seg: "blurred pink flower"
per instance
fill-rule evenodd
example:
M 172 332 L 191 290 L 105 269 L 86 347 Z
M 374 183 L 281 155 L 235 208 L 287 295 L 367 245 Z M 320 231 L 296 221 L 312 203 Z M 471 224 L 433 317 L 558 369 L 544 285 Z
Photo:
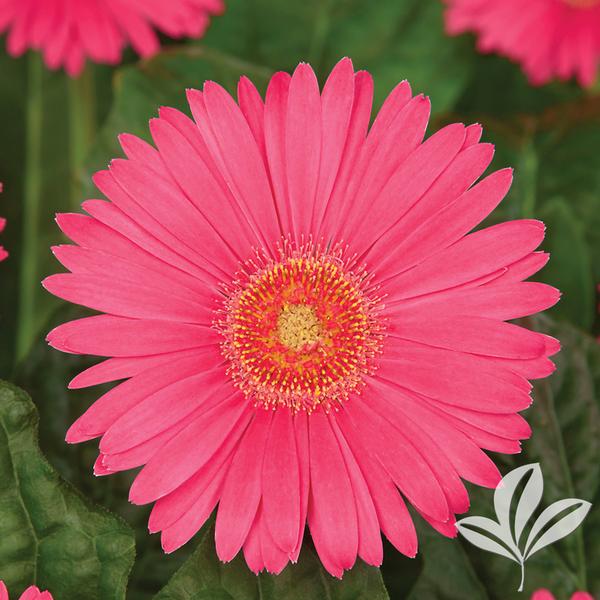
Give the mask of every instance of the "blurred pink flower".
M 41 592 L 37 586 L 31 586 L 26 589 L 20 597 L 19 600 L 53 600 L 52 595 L 47 591 Z M 7 589 L 3 581 L 0 581 L 0 600 L 9 600 L 9 597 Z
M 446 28 L 449 34 L 455 35 L 468 31 L 474 32 L 478 38 L 477 47 L 482 52 L 496 52 L 520 63 L 530 82 L 535 85 L 541 85 L 556 77 L 565 81 L 575 76 L 581 85 L 590 87 L 595 81 L 600 54 L 600 0 L 445 0 L 447 5 L 446 14 Z
M 224 7 L 222 0 L 0 0 L 0 33 L 9 29 L 7 44 L 8 52 L 13 56 L 20 56 L 30 47 L 43 52 L 46 64 L 51 69 L 64 67 L 71 76 L 77 76 L 83 69 L 87 57 L 94 62 L 114 65 L 120 62 L 123 50 L 129 43 L 140 56 L 149 58 L 159 50 L 159 41 L 154 28 L 173 38 L 198 38 L 202 36 L 209 22 L 210 15 L 221 13 Z
M 0 261 L 2 261 L 8 257 L 8 253 L 1 245 L 0 247 Z M 4 229 L 6 224 L 6 220 L 4 218 L 0 217 L 0 234 Z M 2 192 L 3 188 L 3 186 L 1 182 L 0 184 L 0 193 Z
M 531 600 L 555 600 L 554 596 L 549 590 L 545 589 L 540 589 L 532 593 Z M 570 600 L 595 600 L 590 593 L 578 591 L 571 595 Z
M 415 529 L 404 498 L 440 533 L 455 537 L 455 514 L 468 510 L 470 498 L 461 479 L 495 488 L 501 474 L 482 449 L 515 454 L 531 429 L 519 413 L 531 404 L 529 379 L 545 377 L 555 369 L 548 357 L 559 350 L 557 339 L 504 322 L 543 310 L 559 300 L 557 289 L 525 280 L 545 265 L 548 255 L 535 251 L 544 238 L 544 224 L 534 220 L 510 221 L 469 233 L 500 204 L 512 183 L 512 169 L 497 170 L 475 185 L 492 160 L 493 146 L 480 142 L 482 127 L 451 124 L 424 140 L 431 103 L 403 81 L 392 91 L 371 126 L 373 78 L 345 58 L 335 67 L 321 91 L 311 66 L 301 63 L 292 75 L 280 72 L 272 77 L 264 101 L 248 78 L 239 81 L 238 104 L 213 81 L 187 94 L 194 121 L 173 108 L 162 108 L 150 127 L 156 148 L 130 134 L 120 137 L 127 160 L 118 159 L 93 179 L 110 201 L 88 200 L 82 206 L 89 215 L 61 214 L 57 223 L 75 244 L 52 249 L 70 273 L 53 274 L 43 284 L 54 295 L 105 313 L 60 325 L 47 338 L 51 346 L 66 352 L 110 357 L 72 380 L 72 389 L 126 379 L 98 400 L 68 429 L 67 442 L 81 442 L 102 436 L 95 471 L 99 476 L 144 465 L 131 487 L 130 500 L 138 505 L 154 502 L 149 530 L 162 532 L 162 547 L 169 553 L 190 540 L 218 504 L 215 547 L 222 561 L 230 561 L 242 548 L 250 569 L 278 572 L 298 557 L 307 522 L 322 564 L 337 577 L 359 557 L 373 566 L 382 563 L 381 530 L 400 551 L 413 557 L 418 549 Z

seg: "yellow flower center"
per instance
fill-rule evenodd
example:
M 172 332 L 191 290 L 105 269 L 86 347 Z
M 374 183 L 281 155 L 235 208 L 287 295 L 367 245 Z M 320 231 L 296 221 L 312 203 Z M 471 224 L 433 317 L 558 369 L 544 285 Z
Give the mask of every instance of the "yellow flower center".
M 284 345 L 297 351 L 303 347 L 313 345 L 320 340 L 321 329 L 320 322 L 313 307 L 305 305 L 296 305 L 285 305 L 278 318 L 278 325 L 277 330 L 279 338 Z

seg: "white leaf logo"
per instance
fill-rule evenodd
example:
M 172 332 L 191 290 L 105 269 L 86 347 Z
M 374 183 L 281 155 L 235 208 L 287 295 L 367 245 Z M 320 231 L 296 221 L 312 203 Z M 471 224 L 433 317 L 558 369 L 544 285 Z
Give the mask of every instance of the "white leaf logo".
M 494 496 L 494 505 L 497 521 L 485 517 L 477 516 L 463 518 L 456 523 L 458 530 L 469 542 L 482 549 L 510 559 L 521 566 L 521 579 L 518 591 L 522 591 L 525 577 L 525 562 L 533 554 L 573 532 L 583 521 L 590 509 L 591 504 L 583 500 L 573 498 L 557 501 L 545 509 L 532 524 L 526 540 L 521 539 L 527 525 L 531 520 L 542 498 L 543 490 L 542 472 L 538 463 L 533 463 L 513 470 L 504 477 L 496 488 Z M 523 482 L 523 489 L 517 500 L 515 492 Z

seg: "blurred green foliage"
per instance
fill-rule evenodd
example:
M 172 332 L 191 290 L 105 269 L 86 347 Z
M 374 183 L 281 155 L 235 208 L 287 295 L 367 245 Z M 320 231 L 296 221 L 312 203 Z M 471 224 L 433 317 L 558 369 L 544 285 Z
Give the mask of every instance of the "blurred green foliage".
M 239 559 L 224 567 L 217 562 L 209 529 L 172 556 L 163 555 L 157 537 L 146 533 L 147 511 L 126 502 L 131 473 L 96 479 L 90 472 L 96 453 L 95 442 L 68 448 L 63 441 L 67 426 L 102 392 L 97 389 L 67 392 L 66 382 L 93 360 L 57 353 L 48 348 L 42 338 L 53 325 L 83 314 L 79 309 L 64 306 L 36 284 L 58 268 L 48 248 L 62 239 L 52 217 L 57 212 L 76 209 L 75 199 L 96 197 L 89 175 L 121 154 L 115 136 L 126 131 L 148 138 L 148 121 L 162 104 L 186 110 L 184 90 L 212 78 L 234 92 L 240 74 L 250 75 L 262 92 L 274 70 L 292 70 L 299 61 L 310 61 L 322 81 L 340 57 L 351 56 L 357 68 L 369 69 L 375 79 L 377 108 L 396 83 L 407 78 L 415 91 L 432 96 L 432 130 L 452 121 L 484 124 L 484 139 L 497 145 L 493 168 L 516 167 L 514 188 L 490 221 L 527 217 L 542 218 L 549 228 L 544 246 L 554 256 L 540 277 L 563 290 L 563 300 L 543 320 L 532 323 L 563 341 L 556 375 L 534 386 L 535 403 L 526 415 L 534 430 L 521 455 L 497 458 L 502 471 L 539 460 L 546 480 L 544 503 L 575 495 L 596 504 L 582 528 L 559 544 L 535 556 L 528 566 L 525 598 L 537 587 L 550 587 L 559 599 L 585 587 L 600 597 L 600 351 L 595 337 L 599 332 L 596 285 L 600 280 L 600 94 L 562 83 L 532 89 L 516 66 L 501 58 L 477 55 L 471 38 L 450 39 L 443 34 L 442 5 L 436 0 L 325 0 L 228 0 L 226 14 L 215 19 L 203 41 L 169 46 L 156 58 L 138 64 L 131 55 L 120 69 L 89 67 L 86 81 L 88 124 L 94 137 L 86 161 L 74 155 L 73 116 L 68 109 L 73 86 L 62 73 L 43 72 L 36 86 L 42 102 L 41 126 L 33 134 L 41 152 L 40 209 L 34 220 L 25 222 L 23 195 L 29 183 L 25 170 L 31 137 L 26 135 L 34 56 L 15 61 L 0 52 L 0 107 L 3 117 L 0 138 L 0 179 L 6 186 L 0 200 L 0 213 L 10 221 L 1 241 L 12 255 L 0 265 L 0 333 L 0 375 L 12 379 L 32 394 L 41 416 L 39 444 L 53 466 L 88 497 L 123 517 L 135 531 L 137 558 L 129 579 L 127 598 L 134 600 L 161 599 L 243 600 L 250 598 L 360 600 L 382 600 L 387 597 L 378 572 L 361 564 L 340 583 L 332 580 L 319 566 L 310 547 L 305 550 L 297 567 L 289 568 L 279 578 L 251 576 Z M 0 575 L 18 589 L 32 576 L 37 584 L 52 587 L 56 600 L 125 598 L 124 579 L 132 560 L 129 529 L 118 519 L 105 515 L 67 486 L 40 456 L 35 444 L 35 411 L 23 393 L 5 385 L 0 391 L 0 468 L 32 466 L 26 482 L 35 488 L 39 474 L 40 495 L 70 509 L 47 512 L 31 504 L 15 476 L 3 475 L 0 501 Z M 483 553 L 459 540 L 446 540 L 419 521 L 420 555 L 408 560 L 387 545 L 382 573 L 389 598 L 417 600 L 508 600 L 521 597 L 516 591 L 519 574 L 511 562 Z M 61 558 L 85 531 L 86 550 L 97 557 L 91 570 L 51 571 L 52 558 L 31 543 L 48 533 L 64 531 L 69 539 L 55 551 Z M 30 289 L 34 310 L 31 333 L 21 345 L 22 360 L 17 360 L 17 336 L 22 327 L 23 273 L 29 255 L 36 285 Z M 101 545 L 86 543 L 113 527 L 124 544 L 120 557 L 103 557 Z M 492 491 L 472 489 L 473 514 L 490 514 Z M 11 521 L 19 496 L 32 521 L 22 526 Z M 24 249 L 22 231 L 25 224 L 32 226 L 34 245 Z M 22 545 L 11 542 L 10 526 L 24 531 Z M 6 425 L 15 413 L 18 436 Z

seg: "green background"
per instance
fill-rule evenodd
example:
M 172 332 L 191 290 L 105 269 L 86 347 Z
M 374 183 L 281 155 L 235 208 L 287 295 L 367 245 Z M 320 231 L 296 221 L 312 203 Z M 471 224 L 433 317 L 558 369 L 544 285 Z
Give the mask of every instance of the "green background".
M 135 599 L 269 600 L 273 599 L 392 600 L 506 600 L 527 597 L 538 587 L 549 587 L 560 600 L 581 588 L 600 596 L 600 361 L 596 285 L 600 280 L 600 88 L 583 91 L 572 83 L 530 88 L 518 67 L 499 57 L 476 55 L 471 37 L 448 38 L 443 34 L 442 5 L 434 0 L 228 0 L 226 13 L 214 20 L 204 40 L 176 46 L 166 40 L 161 55 L 140 64 L 129 54 L 121 68 L 91 67 L 78 82 L 45 70 L 35 54 L 15 61 L 0 51 L 0 181 L 4 182 L 0 213 L 9 219 L 1 240 L 11 257 L 0 265 L 0 376 L 19 385 L 33 397 L 40 419 L 38 449 L 36 409 L 25 393 L 7 383 L 0 386 L 0 574 L 15 595 L 32 582 L 52 590 L 55 600 Z M 462 540 L 446 540 L 418 521 L 420 552 L 415 560 L 403 557 L 387 544 L 382 572 L 360 564 L 339 583 L 325 573 L 308 546 L 296 567 L 288 567 L 280 577 L 252 576 L 239 558 L 226 567 L 216 561 L 210 527 L 174 555 L 163 556 L 157 537 L 146 533 L 148 510 L 127 504 L 130 473 L 95 479 L 90 470 L 96 454 L 93 442 L 72 448 L 63 442 L 67 426 L 100 394 L 99 390 L 66 392 L 67 381 L 93 360 L 51 351 L 42 339 L 51 326 L 84 314 L 45 293 L 38 281 L 59 269 L 48 248 L 62 239 L 52 217 L 57 211 L 76 210 L 81 200 L 97 196 L 89 176 L 119 154 L 116 135 L 126 131 L 148 138 L 148 121 L 162 104 L 185 109 L 185 90 L 212 78 L 234 92 L 239 76 L 246 73 L 262 91 L 274 70 L 293 70 L 299 61 L 309 61 L 322 81 L 340 57 L 351 56 L 357 69 L 368 69 L 375 79 L 377 108 L 397 82 L 408 78 L 414 91 L 430 95 L 433 107 L 430 133 L 449 122 L 482 123 L 485 140 L 497 144 L 493 168 L 515 166 L 515 184 L 492 221 L 526 217 L 543 218 L 549 230 L 543 246 L 553 258 L 539 277 L 564 291 L 558 306 L 528 325 L 550 332 L 563 342 L 556 375 L 534 387 L 535 405 L 525 413 L 534 431 L 521 456 L 495 457 L 503 473 L 520 464 L 540 462 L 545 478 L 544 504 L 570 496 L 595 503 L 583 526 L 563 541 L 540 552 L 528 562 L 525 594 L 518 594 L 519 568 L 508 560 L 480 551 Z M 472 489 L 472 514 L 492 516 L 492 491 Z M 75 99 L 87 98 L 84 110 L 75 110 Z

